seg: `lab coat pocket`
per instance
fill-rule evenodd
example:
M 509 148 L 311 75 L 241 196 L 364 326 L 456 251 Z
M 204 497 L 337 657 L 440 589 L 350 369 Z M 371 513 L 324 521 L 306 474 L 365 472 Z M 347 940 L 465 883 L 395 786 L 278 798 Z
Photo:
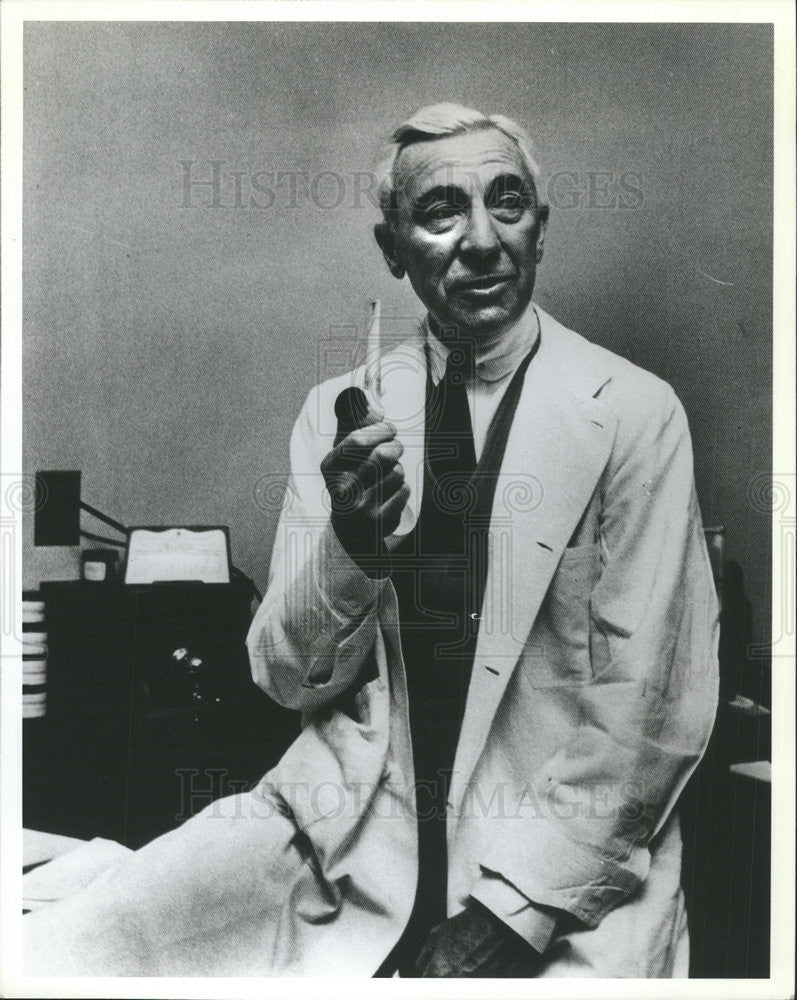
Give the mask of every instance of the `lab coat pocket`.
M 542 604 L 523 655 L 524 670 L 535 688 L 583 685 L 589 683 L 593 676 L 590 654 L 590 596 L 600 574 L 600 545 L 595 543 L 565 549 Z
M 633 619 L 627 608 L 615 601 L 611 604 L 607 604 L 602 600 L 603 596 L 597 588 L 592 596 L 590 608 L 590 631 L 589 638 L 593 680 L 602 683 L 623 683 L 633 679 L 638 666 L 645 663 L 645 659 L 632 655 L 630 641 L 634 633 L 634 624 Z

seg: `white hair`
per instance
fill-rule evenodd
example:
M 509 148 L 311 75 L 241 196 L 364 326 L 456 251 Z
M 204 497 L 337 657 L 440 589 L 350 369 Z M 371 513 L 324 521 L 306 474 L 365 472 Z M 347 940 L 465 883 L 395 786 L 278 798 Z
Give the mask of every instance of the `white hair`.
M 547 208 L 547 202 L 541 189 L 539 168 L 533 151 L 531 138 L 523 127 L 513 120 L 503 115 L 486 115 L 476 110 L 452 103 L 444 102 L 421 108 L 394 130 L 379 162 L 376 171 L 379 202 L 385 220 L 389 222 L 395 210 L 395 167 L 400 154 L 407 146 L 437 138 L 493 128 L 507 136 L 518 148 L 534 184 L 534 192 L 538 208 Z

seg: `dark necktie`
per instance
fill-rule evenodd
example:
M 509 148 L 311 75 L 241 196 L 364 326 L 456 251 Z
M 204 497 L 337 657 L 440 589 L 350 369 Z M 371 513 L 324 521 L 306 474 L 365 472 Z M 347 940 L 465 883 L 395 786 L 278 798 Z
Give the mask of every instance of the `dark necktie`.
M 467 343 L 454 345 L 449 353 L 444 377 L 429 392 L 427 398 L 427 459 L 437 482 L 444 482 L 449 479 L 461 482 L 472 475 L 476 467 L 476 462 L 470 413 L 465 385 L 473 379 L 474 367 L 472 346 Z

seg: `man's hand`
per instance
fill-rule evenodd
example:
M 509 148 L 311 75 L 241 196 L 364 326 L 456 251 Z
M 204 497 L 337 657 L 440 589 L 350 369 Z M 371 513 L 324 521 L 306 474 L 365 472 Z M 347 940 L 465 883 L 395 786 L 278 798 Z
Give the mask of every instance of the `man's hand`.
M 360 428 L 350 433 L 326 455 L 320 464 L 332 505 L 332 526 L 343 547 L 355 562 L 367 572 L 373 573 L 377 560 L 385 555 L 383 539 L 394 531 L 398 525 L 410 491 L 404 479 L 404 471 L 399 461 L 404 447 L 395 439 L 396 429 L 384 420 Z
M 526 978 L 536 976 L 541 963 L 541 955 L 485 907 L 472 899 L 465 910 L 440 924 L 431 931 L 416 962 L 416 975 L 420 977 Z

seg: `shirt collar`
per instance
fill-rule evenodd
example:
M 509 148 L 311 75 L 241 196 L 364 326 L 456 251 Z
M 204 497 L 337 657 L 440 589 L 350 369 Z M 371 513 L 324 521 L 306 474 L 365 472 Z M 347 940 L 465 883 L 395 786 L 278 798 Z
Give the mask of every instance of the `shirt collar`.
M 540 335 L 539 318 L 533 302 L 514 325 L 479 345 L 476 350 L 475 371 L 477 379 L 487 383 L 501 380 L 516 370 L 521 361 L 533 347 Z M 444 375 L 450 348 L 436 337 L 431 331 L 427 316 L 423 322 L 423 329 L 429 349 L 430 369 L 433 384 L 437 384 Z

